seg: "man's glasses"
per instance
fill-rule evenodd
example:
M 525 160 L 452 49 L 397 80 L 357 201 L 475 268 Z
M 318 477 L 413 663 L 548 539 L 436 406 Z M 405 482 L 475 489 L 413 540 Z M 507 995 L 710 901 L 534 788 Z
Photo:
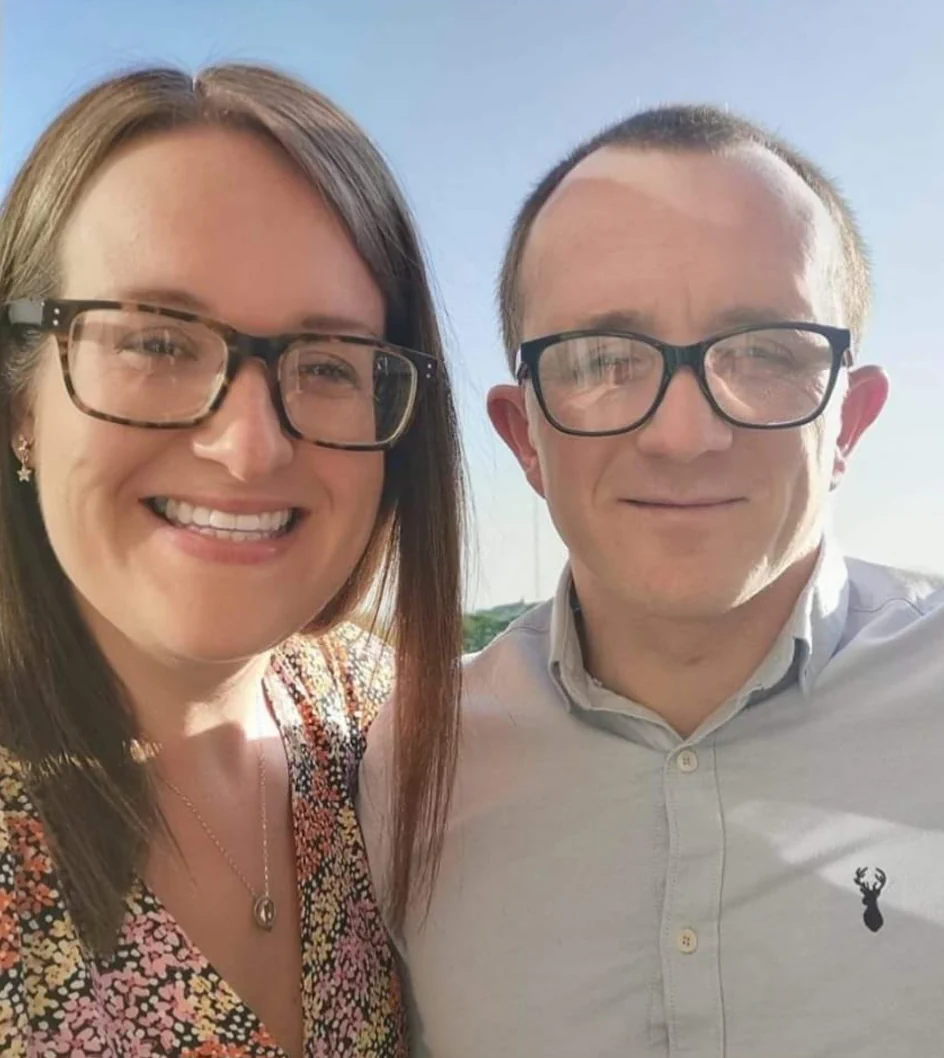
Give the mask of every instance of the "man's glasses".
M 676 346 L 630 332 L 586 330 L 558 333 L 522 343 L 519 352 L 518 380 L 531 379 L 543 413 L 556 430 L 580 436 L 612 435 L 630 431 L 644 425 L 656 412 L 677 370 L 690 367 L 706 400 L 719 417 L 732 425 L 754 429 L 777 429 L 800 426 L 817 418 L 827 406 L 841 368 L 852 364 L 850 332 L 846 329 L 803 323 L 775 323 L 728 332 L 688 346 Z
M 367 337 L 314 333 L 261 337 L 244 334 L 224 324 L 186 312 L 133 303 L 95 300 L 18 300 L 5 305 L 5 324 L 23 339 L 49 333 L 57 338 L 65 386 L 75 406 L 92 417 L 121 424 L 160 429 L 193 427 L 204 421 L 220 407 L 242 364 L 252 357 L 265 362 L 273 399 L 282 427 L 290 435 L 333 449 L 376 450 L 391 447 L 409 426 L 419 387 L 435 377 L 439 362 L 433 357 Z

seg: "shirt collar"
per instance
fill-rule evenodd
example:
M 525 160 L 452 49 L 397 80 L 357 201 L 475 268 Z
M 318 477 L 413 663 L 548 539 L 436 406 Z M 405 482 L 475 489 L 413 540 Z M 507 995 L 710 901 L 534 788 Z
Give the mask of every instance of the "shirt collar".
M 845 560 L 835 540 L 828 533 L 822 544 L 815 568 L 780 635 L 768 655 L 737 698 L 749 706 L 765 700 L 796 681 L 804 695 L 809 694 L 817 679 L 841 643 L 848 615 L 849 583 Z M 572 705 L 590 704 L 596 684 L 585 670 L 572 604 L 573 580 L 569 564 L 563 571 L 552 602 L 549 643 L 549 671 Z
M 806 694 L 811 691 L 816 681 L 841 644 L 848 620 L 850 587 L 848 570 L 845 559 L 835 539 L 828 533 L 824 540 L 815 570 L 807 587 L 794 609 L 795 636 L 802 649 L 798 673 L 801 690 Z

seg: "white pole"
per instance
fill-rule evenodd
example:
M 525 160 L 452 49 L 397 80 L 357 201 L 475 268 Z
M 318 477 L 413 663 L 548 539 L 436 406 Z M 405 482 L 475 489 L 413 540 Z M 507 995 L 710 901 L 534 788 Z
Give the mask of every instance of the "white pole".
M 532 543 L 534 567 L 534 592 L 532 601 L 536 602 L 540 600 L 541 596 L 540 579 L 540 554 L 539 549 L 540 545 L 539 522 L 539 505 L 536 494 L 532 492 L 532 511 L 533 543 Z

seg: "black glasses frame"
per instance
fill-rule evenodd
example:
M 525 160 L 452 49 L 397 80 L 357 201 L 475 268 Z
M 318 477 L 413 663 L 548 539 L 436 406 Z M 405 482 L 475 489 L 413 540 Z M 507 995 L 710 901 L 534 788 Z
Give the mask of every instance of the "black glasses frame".
M 189 312 L 145 303 L 108 300 L 44 299 L 21 299 L 7 303 L 3 308 L 5 322 L 15 333 L 53 334 L 58 344 L 60 365 L 69 397 L 78 409 L 91 417 L 113 423 L 150 429 L 183 429 L 200 425 L 218 410 L 243 364 L 252 359 L 261 360 L 265 366 L 272 400 L 282 428 L 289 436 L 326 448 L 357 451 L 389 450 L 403 435 L 412 421 L 419 385 L 431 383 L 437 376 L 441 362 L 433 356 L 383 341 L 356 335 L 310 332 L 289 333 L 272 336 L 258 336 L 239 331 L 220 321 Z M 217 334 L 225 344 L 227 355 L 223 378 L 205 410 L 190 419 L 172 422 L 157 422 L 134 420 L 99 412 L 85 405 L 75 390 L 69 363 L 70 336 L 75 319 L 83 313 L 96 310 L 123 310 L 163 316 L 184 322 L 201 324 Z M 342 443 L 308 439 L 293 425 L 285 407 L 278 375 L 279 363 L 286 350 L 301 339 L 324 340 L 373 349 L 402 358 L 409 362 L 415 374 L 414 396 L 394 437 L 379 443 Z
M 728 424 L 745 429 L 768 430 L 795 428 L 813 421 L 823 413 L 832 395 L 841 368 L 851 366 L 853 360 L 851 332 L 847 329 L 805 322 L 778 322 L 741 327 L 720 333 L 693 344 L 681 346 L 664 342 L 650 336 L 629 331 L 589 329 L 561 332 L 526 341 L 519 346 L 516 379 L 521 382 L 531 379 L 542 412 L 549 423 L 560 432 L 575 436 L 610 436 L 630 432 L 643 426 L 656 414 L 676 373 L 685 366 L 691 369 L 702 393 L 716 415 Z M 724 340 L 747 333 L 772 330 L 790 330 L 816 334 L 828 339 L 832 355 L 830 379 L 820 404 L 814 412 L 800 419 L 782 423 L 766 424 L 742 422 L 723 410 L 711 392 L 705 370 L 705 358 L 711 347 Z M 541 386 L 539 367 L 540 358 L 546 349 L 563 341 L 587 337 L 610 337 L 625 338 L 645 343 L 657 350 L 663 358 L 663 373 L 659 388 L 648 411 L 632 424 L 616 429 L 597 431 L 579 430 L 561 425 L 549 411 Z

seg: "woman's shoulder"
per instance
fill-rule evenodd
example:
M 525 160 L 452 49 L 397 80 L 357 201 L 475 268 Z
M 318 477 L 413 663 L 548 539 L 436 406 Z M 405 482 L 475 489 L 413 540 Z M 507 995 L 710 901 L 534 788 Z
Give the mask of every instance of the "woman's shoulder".
M 11 888 L 15 878 L 18 884 L 46 884 L 54 869 L 40 816 L 30 796 L 26 770 L 18 757 L 6 748 L 0 746 L 0 891 Z
M 282 646 L 276 655 L 275 670 L 300 704 L 304 701 L 320 721 L 346 732 L 348 736 L 359 740 L 366 732 L 392 691 L 394 676 L 394 656 L 391 646 L 371 631 L 349 622 L 341 625 L 320 636 L 295 636 Z
M 26 822 L 35 823 L 38 837 L 38 816 L 29 795 L 25 768 L 19 757 L 6 747 L 0 746 L 0 856 L 11 849 L 11 832 L 21 828 Z
M 0 1054 L 25 1054 L 29 1027 L 28 1004 L 25 991 L 28 979 L 45 956 L 45 949 L 37 942 L 36 927 L 42 916 L 55 908 L 57 891 L 51 860 L 38 813 L 31 801 L 23 767 L 19 759 L 6 748 L 0 746 Z M 64 932 L 56 942 L 62 946 L 67 944 Z M 33 980 L 39 997 L 42 981 Z
M 25 797 L 25 793 L 18 763 L 12 754 L 0 745 L 0 894 L 4 893 L 7 883 L 12 880 L 6 877 L 11 871 L 14 842 L 11 832 L 11 815 L 22 810 Z

